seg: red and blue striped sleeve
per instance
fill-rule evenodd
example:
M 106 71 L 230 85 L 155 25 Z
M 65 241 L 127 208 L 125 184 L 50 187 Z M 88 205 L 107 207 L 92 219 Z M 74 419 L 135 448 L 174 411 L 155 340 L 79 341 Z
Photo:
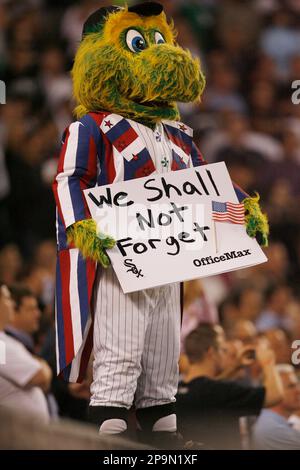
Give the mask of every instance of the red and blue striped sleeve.
M 248 193 L 247 193 L 234 182 L 232 181 L 233 186 L 237 197 L 240 204 L 244 199 L 250 196 L 249 195 Z
M 191 156 L 192 164 L 194 167 L 202 165 L 207 163 L 204 159 L 199 149 L 193 141 L 192 143 Z
M 82 190 L 95 186 L 97 179 L 97 148 L 94 136 L 88 124 L 88 121 L 84 119 L 74 122 L 69 126 L 65 133 L 65 138 L 61 149 L 57 174 L 53 186 L 53 190 L 60 218 L 66 228 L 76 222 L 91 217 Z

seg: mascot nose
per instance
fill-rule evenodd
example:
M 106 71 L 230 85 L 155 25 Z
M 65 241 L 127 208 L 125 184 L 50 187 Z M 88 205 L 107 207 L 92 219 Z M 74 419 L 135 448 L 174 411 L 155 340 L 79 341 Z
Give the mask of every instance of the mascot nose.
M 177 46 L 165 44 L 151 46 L 140 54 L 140 59 L 142 63 L 143 78 L 149 87 L 149 91 L 152 91 L 156 95 L 163 99 L 173 99 L 179 101 L 193 101 L 200 97 L 205 85 L 205 79 L 201 71 L 199 60 L 192 57 L 190 53 Z
M 160 63 L 165 65 L 165 67 L 176 66 L 184 65 L 185 62 L 196 60 L 192 58 L 190 53 L 182 49 L 181 47 L 168 44 L 159 44 L 153 45 L 144 50 L 142 55 L 144 60 L 148 61 L 149 63 L 153 62 L 153 65 Z

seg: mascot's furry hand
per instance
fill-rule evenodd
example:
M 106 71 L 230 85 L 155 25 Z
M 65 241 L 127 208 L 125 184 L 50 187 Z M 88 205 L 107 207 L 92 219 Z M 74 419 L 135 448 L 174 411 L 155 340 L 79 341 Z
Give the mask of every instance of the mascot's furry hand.
M 97 231 L 97 223 L 92 219 L 87 219 L 76 222 L 67 229 L 67 236 L 68 244 L 72 244 L 79 249 L 84 258 L 88 258 L 100 263 L 104 267 L 106 268 L 111 264 L 105 250 L 113 248 L 115 245 L 115 240 L 108 235 Z
M 255 237 L 258 243 L 262 246 L 266 247 L 268 244 L 269 226 L 267 216 L 262 212 L 258 200 L 259 202 L 260 196 L 256 193 L 255 197 L 249 197 L 243 200 L 245 211 L 245 220 L 246 230 L 248 235 L 253 238 Z

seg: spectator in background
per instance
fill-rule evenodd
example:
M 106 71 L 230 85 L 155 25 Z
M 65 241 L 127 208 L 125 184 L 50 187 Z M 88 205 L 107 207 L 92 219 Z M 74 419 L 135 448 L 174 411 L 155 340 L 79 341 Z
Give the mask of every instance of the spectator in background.
M 218 380 L 223 379 L 227 379 L 234 380 L 247 385 L 252 385 L 247 379 L 246 372 L 248 371 L 248 367 L 253 365 L 255 357 L 255 345 L 250 345 L 246 346 L 239 340 L 228 340 L 224 342 L 222 364 L 222 372 L 216 377 Z
M 5 328 L 5 333 L 9 336 L 20 342 L 35 359 L 36 357 L 36 346 L 34 340 L 34 334 L 38 332 L 40 326 L 41 312 L 39 308 L 37 299 L 33 293 L 28 288 L 15 285 L 10 290 L 15 306 L 15 310 L 14 314 L 8 323 Z M 58 413 L 57 404 L 53 395 L 47 390 L 46 399 L 49 412 L 52 417 L 56 417 Z M 44 362 L 40 357 L 38 360 Z
M 40 84 L 46 98 L 47 104 L 54 113 L 55 113 L 61 103 L 71 98 L 72 94 L 72 86 L 71 79 L 67 73 L 66 75 L 66 70 L 65 57 L 62 49 L 54 46 L 50 47 L 43 52 L 41 59 L 41 63 L 40 78 L 41 76 Z
M 237 294 L 238 317 L 251 322 L 255 321 L 261 310 L 263 304 L 263 300 L 261 292 L 250 285 L 244 285 Z M 249 331 L 251 327 L 249 323 L 244 323 L 244 327 L 246 324 L 248 328 L 248 334 L 253 335 L 253 328 L 251 332 Z
M 283 385 L 283 400 L 278 404 L 267 410 L 263 410 L 255 424 L 253 434 L 254 444 L 255 448 L 265 450 L 300 450 L 300 432 L 292 428 L 288 421 L 293 412 L 299 410 L 300 406 L 300 385 L 293 366 L 286 364 L 282 364 L 275 367 L 280 375 Z
M 247 62 L 246 57 L 248 58 L 254 43 L 256 44 L 262 20 L 259 14 L 257 7 L 253 1 L 227 0 L 222 2 L 218 2 L 219 6 L 219 14 L 217 18 L 217 24 L 218 36 L 220 43 L 225 45 L 225 49 L 231 51 L 233 56 L 240 52 L 240 61 Z
M 11 286 L 10 290 L 15 306 L 15 314 L 12 316 L 5 329 L 6 333 L 22 343 L 30 353 L 34 354 L 35 348 L 33 336 L 38 330 L 41 317 L 41 312 L 38 305 L 37 299 L 31 291 L 25 287 L 19 286 Z
M 206 107 L 210 110 L 215 112 L 224 111 L 231 111 L 243 114 L 242 113 L 246 112 L 246 103 L 244 99 L 237 91 L 239 78 L 233 68 L 228 66 L 222 66 L 213 72 L 204 99 Z
M 275 61 L 276 65 L 278 79 L 283 80 L 287 79 L 290 67 L 291 60 L 294 55 L 298 54 L 300 46 L 300 34 L 294 24 L 294 15 L 286 8 L 283 7 L 274 12 L 271 25 L 263 33 L 260 41 L 263 52 L 271 57 Z
M 283 329 L 275 328 L 276 329 L 271 329 L 264 332 L 264 335 L 268 340 L 271 347 L 275 354 L 276 363 L 279 364 L 290 363 L 291 359 L 291 345 L 292 341 L 288 334 Z
M 53 295 L 54 293 L 53 278 L 45 268 L 41 266 L 39 266 L 37 262 L 33 262 L 23 273 L 22 280 L 22 284 L 29 288 L 38 300 L 44 305 L 53 304 Z
M 56 244 L 54 240 L 45 240 L 36 247 L 33 263 L 33 266 L 42 271 L 41 275 L 43 282 L 41 291 L 34 292 L 46 306 L 53 305 L 54 293 L 55 280 L 56 266 Z M 32 284 L 28 278 L 26 284 L 32 289 Z M 31 271 L 29 271 L 29 279 L 30 277 Z
M 203 442 L 210 447 L 217 449 L 236 449 L 241 447 L 238 418 L 242 416 L 258 415 L 263 407 L 273 406 L 281 400 L 282 396 L 281 382 L 275 367 L 274 355 L 272 351 L 261 346 L 256 348 L 256 355 L 264 375 L 264 386 L 258 387 L 245 386 L 231 381 L 215 379 L 223 370 L 224 346 L 224 337 L 212 325 L 201 325 L 187 336 L 185 343 L 186 354 L 189 362 L 189 367 L 183 381 L 179 385 L 177 397 L 177 411 L 179 426 L 185 440 L 191 440 Z
M 263 299 L 262 292 L 258 289 L 250 285 L 251 279 L 247 285 L 245 283 L 225 297 L 220 305 L 219 313 L 220 315 L 220 321 L 222 325 L 229 334 L 232 339 L 236 335 L 246 336 L 250 337 L 255 335 L 255 327 L 253 324 L 261 312 L 263 304 Z M 236 331 L 231 334 L 231 330 L 240 327 L 240 331 Z M 238 336 L 236 337 L 239 339 L 243 339 Z
M 9 290 L 5 285 L 1 285 L 0 290 L 0 339 L 5 346 L 5 363 L 0 365 L 0 406 L 12 408 L 17 414 L 29 413 L 36 419 L 42 422 L 49 422 L 49 413 L 46 399 L 44 393 L 48 391 L 50 385 L 52 374 L 50 369 L 46 362 L 33 356 L 27 350 L 20 341 L 6 334 L 4 330 L 14 315 L 14 305 Z
M 277 285 L 271 285 L 266 293 L 266 306 L 258 318 L 256 322 L 256 326 L 258 330 L 262 332 L 274 328 L 281 328 L 290 331 L 292 328 L 292 324 L 291 320 L 288 315 L 287 307 L 291 299 L 291 289 L 287 285 L 283 284 L 279 284 Z
M 276 97 L 277 90 L 276 85 L 269 80 L 256 80 L 255 86 L 251 89 L 249 98 L 251 109 L 251 123 L 254 130 L 260 133 L 268 134 L 276 137 L 281 129 L 282 123 L 280 117 L 280 111 L 277 105 L 277 95 Z
M 229 339 L 234 340 L 238 340 L 245 344 L 254 344 L 257 332 L 254 324 L 252 321 L 245 319 L 241 318 L 236 321 L 228 328 L 226 330 L 226 334 Z

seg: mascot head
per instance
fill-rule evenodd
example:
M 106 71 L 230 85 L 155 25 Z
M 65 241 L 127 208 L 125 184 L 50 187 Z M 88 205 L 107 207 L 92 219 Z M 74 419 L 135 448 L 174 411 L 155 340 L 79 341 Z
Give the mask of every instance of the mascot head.
M 113 112 L 138 121 L 152 124 L 162 119 L 177 120 L 179 116 L 176 102 L 193 102 L 200 98 L 205 85 L 205 80 L 198 60 L 193 58 L 189 52 L 176 45 L 174 27 L 168 24 L 161 4 L 153 2 L 147 2 L 135 6 L 122 8 L 115 6 L 101 8 L 92 14 L 84 24 L 82 40 L 76 54 L 72 73 L 74 94 L 77 104 L 75 111 L 78 118 L 90 111 L 106 111 Z

